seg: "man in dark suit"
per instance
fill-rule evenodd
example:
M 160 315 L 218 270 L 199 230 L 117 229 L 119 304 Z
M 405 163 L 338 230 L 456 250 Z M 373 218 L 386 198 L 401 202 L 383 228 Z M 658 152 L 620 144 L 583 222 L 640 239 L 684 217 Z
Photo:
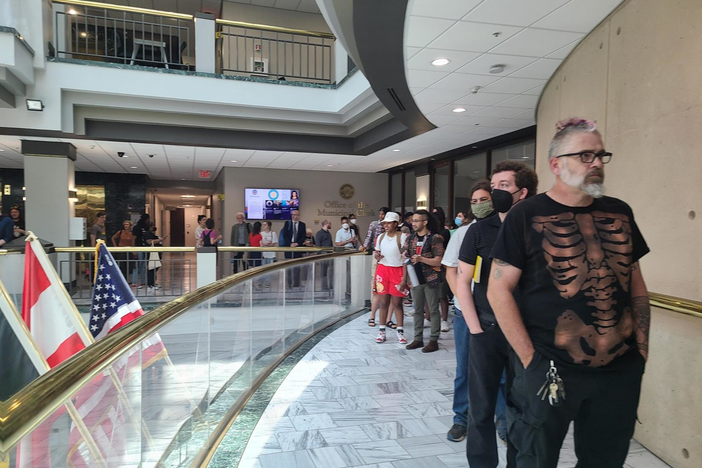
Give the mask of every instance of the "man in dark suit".
M 300 221 L 300 217 L 299 210 L 293 210 L 291 213 L 291 220 L 286 222 L 280 233 L 280 246 L 298 247 L 302 246 L 306 239 L 306 227 L 305 223 Z M 300 287 L 300 267 L 295 267 L 290 271 L 286 272 L 288 287 Z M 303 257 L 302 253 L 285 252 L 285 258 L 287 259 Z

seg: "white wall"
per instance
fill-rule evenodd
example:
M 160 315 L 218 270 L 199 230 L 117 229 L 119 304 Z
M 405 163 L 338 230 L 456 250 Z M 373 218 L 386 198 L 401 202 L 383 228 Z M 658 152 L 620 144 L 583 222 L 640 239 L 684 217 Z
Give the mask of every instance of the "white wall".
M 51 10 L 51 3 L 47 0 L 0 0 L 0 25 L 14 28 L 21 34 L 24 39 L 35 51 L 34 62 L 34 67 L 44 67 L 46 52 L 46 47 L 44 39 L 44 14 L 41 8 L 46 8 L 47 12 Z
M 353 76 L 338 90 L 279 85 L 219 79 L 209 77 L 154 73 L 137 70 L 110 68 L 67 63 L 47 62 L 45 70 L 36 70 L 35 85 L 27 87 L 27 96 L 44 101 L 44 112 L 27 112 L 24 106 L 0 111 L 0 127 L 27 128 L 84 133 L 78 113 L 92 110 L 118 120 L 124 117 L 116 112 L 131 112 L 128 119 L 133 122 L 152 122 L 156 118 L 154 112 L 160 112 L 158 119 L 180 125 L 205 125 L 215 128 L 232 126 L 228 118 L 255 117 L 259 119 L 270 119 L 272 127 L 281 130 L 290 126 L 285 120 L 316 123 L 315 132 L 333 134 L 344 130 L 331 124 L 343 124 L 343 117 L 338 113 L 348 111 L 347 107 L 372 93 L 368 81 L 359 72 Z
M 283 27 L 321 32 L 331 32 L 323 16 L 319 14 L 271 8 L 225 1 L 223 2 L 222 19 L 269 25 Z
M 388 179 L 387 174 L 285 170 L 280 170 L 226 167 L 223 172 L 225 200 L 224 207 L 224 227 L 223 232 L 225 245 L 229 244 L 230 232 L 238 211 L 244 212 L 244 188 L 288 188 L 300 190 L 300 208 L 301 220 L 316 233 L 321 227 L 321 221 L 326 218 L 331 220 L 334 232 L 340 227 L 340 217 L 359 210 L 359 202 L 364 204 L 367 216 L 358 215 L 358 225 L 364 238 L 371 221 L 377 219 L 377 209 L 388 204 Z M 355 190 L 354 196 L 348 200 L 342 199 L 338 192 L 342 184 L 351 184 Z M 273 221 L 273 229 L 278 233 L 283 225 L 283 221 Z M 343 204 L 345 207 L 324 206 L 326 202 Z M 327 214 L 321 214 L 326 209 Z

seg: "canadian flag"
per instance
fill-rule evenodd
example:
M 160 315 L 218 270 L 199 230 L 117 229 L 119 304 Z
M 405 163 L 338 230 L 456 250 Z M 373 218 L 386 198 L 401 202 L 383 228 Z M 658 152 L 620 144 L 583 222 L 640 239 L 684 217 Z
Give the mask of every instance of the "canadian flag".
M 22 317 L 43 359 L 53 368 L 90 344 L 92 340 L 87 329 L 63 285 L 38 239 L 30 232 L 26 240 Z M 50 466 L 49 437 L 51 426 L 63 411 L 57 411 L 33 431 L 31 435 L 18 446 L 16 467 L 22 468 Z
M 84 348 L 92 342 L 85 324 L 81 322 L 79 314 L 74 311 L 74 306 L 38 239 L 34 235 L 29 235 L 26 242 L 22 316 L 41 354 L 47 361 L 50 367 L 54 367 Z

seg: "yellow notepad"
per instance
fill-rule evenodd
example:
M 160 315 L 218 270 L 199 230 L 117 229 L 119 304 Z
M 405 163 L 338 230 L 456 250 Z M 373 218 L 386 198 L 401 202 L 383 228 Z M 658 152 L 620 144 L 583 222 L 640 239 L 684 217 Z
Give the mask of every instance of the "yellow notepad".
M 474 269 L 473 280 L 476 283 L 480 283 L 481 271 L 481 269 L 483 261 L 481 256 L 477 256 L 475 267 Z

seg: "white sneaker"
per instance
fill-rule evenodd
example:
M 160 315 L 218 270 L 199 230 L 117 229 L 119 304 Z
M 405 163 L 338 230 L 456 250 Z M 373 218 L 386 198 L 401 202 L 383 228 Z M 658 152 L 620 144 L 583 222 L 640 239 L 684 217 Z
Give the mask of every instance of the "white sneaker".
M 407 344 L 407 340 L 404 335 L 404 331 L 402 330 L 397 330 L 397 335 L 399 344 Z
M 449 327 L 448 321 L 442 321 L 441 324 L 441 331 L 444 332 L 448 332 L 450 328 Z
M 382 343 L 386 341 L 386 334 L 385 330 L 379 330 L 379 333 L 376 339 L 376 343 Z

